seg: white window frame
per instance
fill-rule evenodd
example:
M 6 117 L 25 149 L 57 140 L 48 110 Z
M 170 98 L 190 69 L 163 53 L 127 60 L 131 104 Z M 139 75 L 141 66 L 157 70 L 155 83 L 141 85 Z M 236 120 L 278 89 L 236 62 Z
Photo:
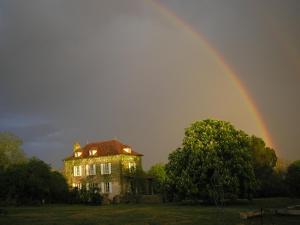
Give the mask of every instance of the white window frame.
M 76 152 L 75 153 L 75 157 L 80 157 L 82 154 L 82 152 L 80 151 Z
M 134 162 L 129 162 L 128 164 L 128 168 L 130 171 L 135 169 L 136 167 L 136 163 Z
M 98 183 L 97 186 L 99 188 L 99 192 L 102 193 L 103 193 L 102 183 Z
M 89 183 L 89 187 L 92 188 L 99 188 L 99 187 L 98 183 Z
M 82 184 L 80 183 L 74 183 L 73 182 L 72 187 L 75 188 L 81 189 L 82 188 Z
M 127 147 L 123 148 L 124 151 L 128 153 L 132 153 L 130 152 L 132 151 L 130 147 Z
M 82 166 L 80 165 L 78 166 L 74 166 L 73 169 L 73 175 L 76 176 L 82 176 Z
M 101 175 L 110 174 L 111 174 L 111 163 L 101 163 Z
M 96 175 L 96 164 L 87 164 L 86 167 L 86 176 L 95 175 Z
M 104 193 L 112 193 L 112 182 L 101 182 L 101 192 Z
M 96 155 L 97 151 L 96 149 L 92 149 L 90 150 L 89 151 L 89 155 L 91 156 Z

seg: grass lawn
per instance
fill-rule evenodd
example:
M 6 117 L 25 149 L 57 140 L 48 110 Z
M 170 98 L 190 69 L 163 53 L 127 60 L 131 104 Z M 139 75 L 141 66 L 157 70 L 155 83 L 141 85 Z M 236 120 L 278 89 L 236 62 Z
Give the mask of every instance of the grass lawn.
M 9 214 L 0 216 L 0 225 L 72 225 L 96 225 L 104 224 L 110 225 L 114 224 L 131 225 L 158 225 L 163 224 L 167 225 L 176 224 L 199 224 L 203 225 L 224 224 L 232 224 L 236 225 L 245 224 L 261 224 L 260 218 L 252 222 L 239 219 L 239 212 L 253 209 L 266 208 L 277 208 L 284 207 L 295 204 L 300 204 L 300 199 L 273 198 L 271 199 L 259 199 L 251 202 L 245 201 L 241 201 L 236 204 L 227 206 L 220 210 L 215 207 L 210 206 L 196 205 L 160 204 L 123 204 L 117 205 L 95 206 L 73 205 L 52 205 L 37 207 L 9 207 L 5 208 Z M 262 224 L 271 224 L 272 219 L 275 225 L 300 225 L 300 217 L 282 216 L 266 216 Z

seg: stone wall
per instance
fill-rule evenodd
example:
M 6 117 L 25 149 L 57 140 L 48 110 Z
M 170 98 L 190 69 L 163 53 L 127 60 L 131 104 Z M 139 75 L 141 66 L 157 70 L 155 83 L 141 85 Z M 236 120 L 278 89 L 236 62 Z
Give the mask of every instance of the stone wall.
M 141 162 L 141 157 L 139 156 L 117 155 L 112 156 L 93 157 L 83 158 L 77 158 L 64 161 L 64 174 L 70 187 L 72 187 L 72 183 L 81 183 L 83 188 L 88 183 L 92 183 L 100 185 L 103 182 L 111 182 L 112 186 L 112 193 L 109 193 L 109 198 L 113 198 L 116 195 L 122 194 L 127 191 L 128 184 L 126 184 L 126 179 L 124 179 L 124 175 L 128 169 L 129 162 L 135 162 L 137 167 L 142 167 Z M 101 163 L 111 163 L 111 174 L 101 174 Z M 87 175 L 86 172 L 85 165 L 96 164 L 96 175 Z M 79 166 L 80 164 L 82 167 L 82 176 L 74 176 L 73 171 L 74 166 Z

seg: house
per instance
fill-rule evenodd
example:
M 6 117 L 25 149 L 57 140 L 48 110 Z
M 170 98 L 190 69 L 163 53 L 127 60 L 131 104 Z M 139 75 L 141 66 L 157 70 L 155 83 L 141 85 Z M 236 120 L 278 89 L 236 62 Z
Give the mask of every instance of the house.
M 68 157 L 64 159 L 64 173 L 67 179 L 67 181 L 70 187 L 84 188 L 88 189 L 96 186 L 102 194 L 107 194 L 110 199 L 117 195 L 121 195 L 129 191 L 130 187 L 130 183 L 126 178 L 126 173 L 134 168 L 142 168 L 142 157 L 143 155 L 135 151 L 128 145 L 126 145 L 116 140 L 111 140 L 107 141 L 90 143 L 81 148 L 79 143 L 74 144 L 72 156 Z

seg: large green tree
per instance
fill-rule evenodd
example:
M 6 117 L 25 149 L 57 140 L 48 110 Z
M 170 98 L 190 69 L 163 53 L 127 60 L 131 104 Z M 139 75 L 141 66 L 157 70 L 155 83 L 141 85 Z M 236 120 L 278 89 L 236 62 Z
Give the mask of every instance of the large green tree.
M 51 171 L 50 174 L 50 179 L 48 182 L 49 187 L 50 191 L 50 195 L 48 196 L 49 202 L 64 202 L 68 200 L 68 185 L 64 176 L 59 172 L 55 171 Z
M 165 165 L 161 163 L 158 163 L 154 165 L 149 169 L 148 174 L 153 180 L 153 187 L 154 193 L 158 193 L 163 194 L 164 192 L 164 188 L 167 178 L 166 172 L 165 169 Z
M 66 202 L 68 197 L 68 187 L 65 178 L 58 172 L 52 171 L 49 165 L 36 158 L 27 159 L 21 147 L 22 143 L 22 140 L 14 134 L 7 132 L 0 132 L 0 202 L 14 203 L 18 204 L 50 202 Z
M 15 135 L 9 132 L 0 132 L 0 169 L 5 169 L 12 165 L 14 165 L 25 162 L 26 158 L 24 153 L 21 147 L 22 143 L 21 139 Z
M 34 203 L 37 204 L 53 202 L 63 202 L 67 200 L 68 191 L 68 187 L 65 179 L 60 173 L 52 171 L 49 165 L 40 160 L 35 158 L 31 158 L 28 162 L 12 166 L 5 170 L 3 174 L 3 190 L 1 190 L 0 199 L 1 200 L 8 203 L 21 204 L 30 204 Z
M 169 155 L 169 161 L 166 166 L 166 170 L 171 191 L 176 199 L 204 199 L 221 201 L 224 198 L 229 198 L 244 197 L 251 198 L 256 186 L 256 182 L 253 167 L 251 153 L 249 148 L 250 144 L 249 137 L 242 131 L 236 129 L 228 122 L 209 119 L 193 123 L 190 127 L 185 130 L 185 135 L 182 146 Z
M 297 197 L 300 197 L 300 160 L 298 160 L 289 165 L 286 176 L 286 180 L 289 188 L 290 194 Z
M 279 171 L 275 171 L 275 167 L 277 162 L 277 157 L 275 153 L 274 149 L 267 147 L 263 139 L 259 138 L 255 136 L 250 136 L 250 145 L 251 153 L 253 161 L 253 166 L 258 185 L 257 195 L 260 197 L 266 197 L 280 195 L 284 194 L 285 190 L 284 185 L 282 173 Z

